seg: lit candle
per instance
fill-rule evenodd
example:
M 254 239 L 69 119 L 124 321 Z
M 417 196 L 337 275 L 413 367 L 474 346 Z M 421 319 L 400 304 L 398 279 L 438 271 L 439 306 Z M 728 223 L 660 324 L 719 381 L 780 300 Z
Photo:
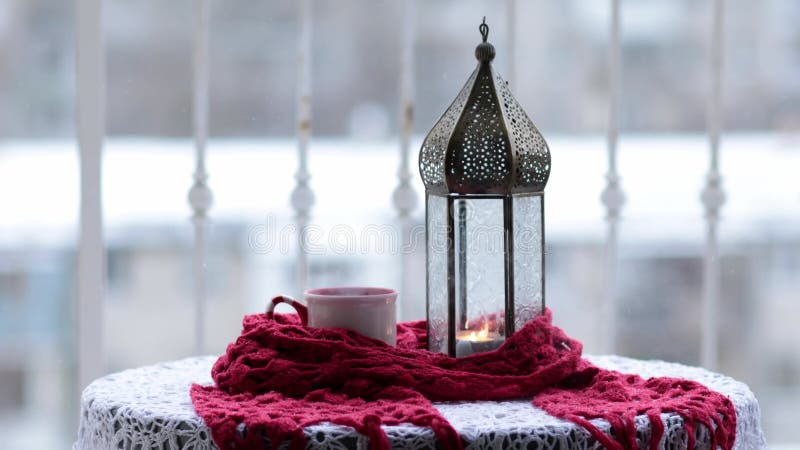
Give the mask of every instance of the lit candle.
M 491 351 L 497 349 L 504 341 L 504 337 L 495 332 L 491 332 L 485 327 L 479 331 L 471 330 L 464 330 L 457 335 L 456 356 L 461 357 L 477 353 Z

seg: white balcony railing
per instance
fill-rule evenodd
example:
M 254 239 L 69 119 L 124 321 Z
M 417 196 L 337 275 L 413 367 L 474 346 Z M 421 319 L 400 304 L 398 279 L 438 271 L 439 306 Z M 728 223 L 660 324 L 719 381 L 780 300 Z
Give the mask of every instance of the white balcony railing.
M 205 349 L 207 242 L 208 212 L 212 204 L 212 193 L 207 183 L 208 177 L 206 169 L 206 150 L 208 134 L 208 110 L 209 100 L 208 85 L 209 67 L 208 63 L 209 53 L 210 0 L 198 0 L 195 34 L 194 77 L 193 90 L 193 123 L 195 150 L 195 168 L 192 185 L 189 191 L 188 200 L 193 213 L 194 239 L 193 273 L 195 308 L 195 353 L 203 354 Z
M 78 144 L 80 152 L 80 232 L 78 266 L 78 380 L 81 387 L 105 372 L 103 338 L 103 304 L 105 296 L 105 249 L 103 240 L 101 162 L 105 125 L 105 63 L 102 30 L 102 0 L 80 0 L 77 4 L 76 44 L 77 48 L 76 72 L 77 92 L 77 120 Z
M 77 41 L 78 139 L 81 166 L 81 195 L 79 276 L 79 382 L 82 387 L 104 372 L 103 313 L 105 269 L 101 200 L 102 182 L 101 165 L 104 130 L 105 69 L 100 0 L 77 0 Z M 208 132 L 210 0 L 198 0 L 194 44 L 193 122 L 195 149 L 195 168 L 189 196 L 195 234 L 193 264 L 195 308 L 195 350 L 204 352 L 207 259 L 206 240 L 208 216 L 212 197 L 205 160 Z M 710 165 L 702 197 L 707 225 L 704 275 L 702 361 L 708 367 L 716 366 L 717 328 L 715 318 L 720 307 L 719 262 L 717 235 L 719 212 L 723 198 L 719 160 L 722 125 L 722 84 L 723 0 L 714 0 L 711 29 L 711 84 L 708 115 Z M 607 170 L 605 188 L 600 194 L 607 218 L 606 252 L 604 349 L 614 352 L 616 306 L 617 248 L 624 197 L 617 159 L 623 86 L 620 44 L 623 32 L 619 0 L 610 0 L 609 65 L 609 116 L 607 134 Z M 311 116 L 311 95 L 314 0 L 300 0 L 298 4 L 299 28 L 297 43 L 296 114 L 297 167 L 291 201 L 298 233 L 296 294 L 309 284 L 309 258 L 304 245 L 315 196 L 310 180 L 309 149 L 312 135 Z M 417 195 L 412 188 L 413 166 L 412 132 L 414 97 L 414 56 L 416 0 L 404 0 L 402 18 L 399 23 L 401 72 L 399 89 L 400 117 L 398 181 L 392 200 L 404 240 L 409 236 L 409 218 L 417 202 Z M 508 0 L 506 4 L 506 25 L 508 34 L 508 80 L 518 82 L 514 55 L 518 52 L 515 39 L 516 23 L 525 19 L 516 17 L 516 1 Z M 403 290 L 409 285 L 408 258 L 404 255 L 400 259 Z

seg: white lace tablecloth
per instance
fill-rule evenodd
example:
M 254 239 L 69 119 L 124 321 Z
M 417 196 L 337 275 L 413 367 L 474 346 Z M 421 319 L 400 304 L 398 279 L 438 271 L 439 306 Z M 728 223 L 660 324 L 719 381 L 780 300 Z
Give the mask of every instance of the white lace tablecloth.
M 120 449 L 198 450 L 217 449 L 204 422 L 196 415 L 188 394 L 191 383 L 212 384 L 210 369 L 216 357 L 200 357 L 133 369 L 100 378 L 87 387 L 82 394 L 80 426 L 73 450 L 93 450 Z M 555 418 L 532 406 L 529 400 L 495 402 L 444 403 L 435 405 L 463 437 L 467 450 L 500 449 L 537 450 L 598 449 L 602 448 L 585 430 L 569 422 Z M 660 376 L 680 377 L 695 380 L 729 397 L 735 405 L 737 416 L 736 450 L 758 450 L 767 448 L 760 424 L 760 412 L 756 398 L 746 385 L 731 378 L 698 368 L 658 361 L 644 361 L 612 356 L 587 357 L 598 366 L 645 377 Z M 367 450 L 367 439 L 350 428 L 331 424 L 321 424 L 307 428 L 308 449 Z M 423 450 L 436 450 L 435 438 L 431 430 L 411 425 L 383 426 L 394 449 Z M 667 426 L 661 447 L 668 450 L 686 448 L 686 435 L 681 417 L 664 413 L 661 418 Z M 640 446 L 649 441 L 650 427 L 646 417 L 636 419 Z M 697 435 L 699 449 L 708 449 L 708 430 L 700 426 Z M 607 432 L 609 425 L 598 419 L 595 424 Z

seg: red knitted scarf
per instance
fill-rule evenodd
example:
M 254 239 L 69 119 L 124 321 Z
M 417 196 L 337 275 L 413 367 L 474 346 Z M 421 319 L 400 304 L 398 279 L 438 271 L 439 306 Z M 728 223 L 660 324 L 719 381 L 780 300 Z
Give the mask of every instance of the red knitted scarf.
M 369 437 L 371 450 L 390 450 L 389 441 L 380 426 L 407 423 L 432 428 L 445 450 L 462 450 L 460 436 L 430 402 L 440 401 L 466 401 L 532 398 L 534 406 L 584 427 L 608 450 L 637 449 L 635 416 L 647 415 L 653 430 L 650 448 L 656 450 L 665 428 L 659 414 L 676 413 L 685 418 L 689 448 L 694 448 L 694 428 L 704 424 L 711 432 L 712 448 L 732 449 L 737 421 L 731 400 L 698 383 L 676 378 L 654 378 L 648 379 L 597 368 L 581 358 L 582 345 L 551 324 L 550 310 L 508 338 L 498 350 L 457 359 L 425 350 L 425 322 L 399 323 L 397 348 L 345 329 L 314 329 L 301 326 L 296 315 L 276 315 L 273 321 L 262 314 L 245 316 L 243 333 L 215 363 L 211 373 L 217 386 L 192 386 L 191 397 L 196 410 L 211 430 L 214 441 L 221 450 L 263 449 L 266 438 L 275 450 L 282 441 L 291 440 L 290 450 L 302 450 L 305 446 L 303 428 L 323 421 L 348 426 Z M 617 439 L 612 439 L 588 421 L 597 418 L 608 420 Z

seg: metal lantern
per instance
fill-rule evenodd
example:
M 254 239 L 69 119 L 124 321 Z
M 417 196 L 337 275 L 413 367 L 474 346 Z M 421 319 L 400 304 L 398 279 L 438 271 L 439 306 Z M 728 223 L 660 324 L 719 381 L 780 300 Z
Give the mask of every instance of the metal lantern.
M 487 40 L 489 30 L 484 20 L 479 29 L 483 39 L 474 52 L 479 63 L 454 101 L 427 135 L 420 150 L 419 167 L 426 191 L 427 309 L 429 350 L 460 357 L 496 348 L 512 333 L 544 310 L 544 188 L 549 177 L 551 157 L 545 140 L 511 94 L 506 83 L 491 66 L 496 50 Z

